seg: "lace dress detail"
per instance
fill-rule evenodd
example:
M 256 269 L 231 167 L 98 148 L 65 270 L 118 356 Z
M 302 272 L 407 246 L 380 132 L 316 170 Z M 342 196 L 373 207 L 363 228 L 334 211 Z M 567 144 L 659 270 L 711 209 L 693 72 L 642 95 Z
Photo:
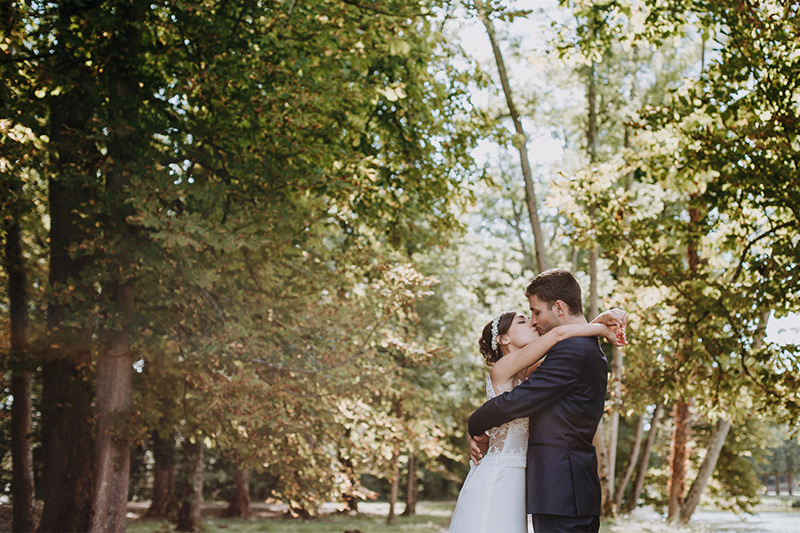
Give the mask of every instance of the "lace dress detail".
M 518 455 L 525 456 L 527 452 L 529 427 L 529 418 L 519 418 L 500 426 L 490 429 L 487 433 L 490 439 L 487 455 Z M 496 396 L 491 380 L 491 376 L 487 376 L 486 387 L 486 392 L 487 400 L 490 400 Z M 522 381 L 518 380 L 517 385 Z

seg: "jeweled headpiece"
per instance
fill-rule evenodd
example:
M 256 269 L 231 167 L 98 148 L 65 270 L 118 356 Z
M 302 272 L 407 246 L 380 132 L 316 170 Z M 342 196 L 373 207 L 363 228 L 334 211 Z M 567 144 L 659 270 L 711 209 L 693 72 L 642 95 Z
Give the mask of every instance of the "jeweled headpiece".
M 491 347 L 493 351 L 498 349 L 498 344 L 497 337 L 499 336 L 498 327 L 499 321 L 502 316 L 508 313 L 512 312 L 517 313 L 513 310 L 505 310 L 495 315 L 492 321 L 492 325 L 491 329 L 492 335 Z

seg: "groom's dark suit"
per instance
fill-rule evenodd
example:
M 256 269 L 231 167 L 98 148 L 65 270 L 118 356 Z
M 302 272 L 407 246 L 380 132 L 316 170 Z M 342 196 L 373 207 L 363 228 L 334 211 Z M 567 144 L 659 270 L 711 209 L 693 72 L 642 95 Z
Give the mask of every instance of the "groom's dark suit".
M 469 419 L 469 431 L 472 436 L 482 435 L 486 430 L 520 417 L 531 417 L 527 461 L 527 511 L 534 516 L 534 527 L 537 522 L 537 515 L 555 515 L 559 517 L 588 517 L 600 515 L 601 493 L 595 450 L 592 441 L 603 412 L 607 383 L 607 360 L 595 337 L 578 337 L 561 341 L 552 348 L 539 368 L 525 381 L 511 391 L 484 403 Z

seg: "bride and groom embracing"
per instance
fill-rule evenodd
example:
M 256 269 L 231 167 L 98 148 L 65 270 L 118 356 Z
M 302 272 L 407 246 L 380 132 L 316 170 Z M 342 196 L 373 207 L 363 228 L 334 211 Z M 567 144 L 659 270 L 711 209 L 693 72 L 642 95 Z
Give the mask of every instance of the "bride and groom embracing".
M 583 314 L 580 288 L 574 277 L 566 270 L 552 269 L 535 276 L 525 292 L 530 304 L 531 318 L 515 311 L 500 312 L 485 327 L 479 343 L 481 352 L 491 368 L 486 384 L 487 401 L 469 417 L 471 467 L 460 493 L 450 527 L 450 533 L 524 533 L 528 531 L 527 514 L 531 514 L 534 531 L 538 533 L 561 531 L 598 531 L 601 497 L 595 450 L 592 441 L 603 412 L 607 383 L 607 360 L 595 337 L 605 337 L 615 346 L 625 345 L 626 314 L 616 309 L 603 313 L 588 324 Z

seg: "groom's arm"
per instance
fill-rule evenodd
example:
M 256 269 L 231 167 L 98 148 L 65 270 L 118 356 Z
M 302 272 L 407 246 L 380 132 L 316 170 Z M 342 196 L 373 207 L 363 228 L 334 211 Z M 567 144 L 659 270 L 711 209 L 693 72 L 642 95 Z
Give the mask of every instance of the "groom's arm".
M 578 381 L 582 373 L 585 362 L 582 355 L 583 351 L 576 339 L 568 339 L 557 344 L 548 354 L 541 366 L 526 380 L 512 390 L 488 401 L 476 410 L 469 418 L 469 432 L 472 437 L 482 434 L 489 429 L 518 418 L 527 417 L 555 402 L 572 389 Z

